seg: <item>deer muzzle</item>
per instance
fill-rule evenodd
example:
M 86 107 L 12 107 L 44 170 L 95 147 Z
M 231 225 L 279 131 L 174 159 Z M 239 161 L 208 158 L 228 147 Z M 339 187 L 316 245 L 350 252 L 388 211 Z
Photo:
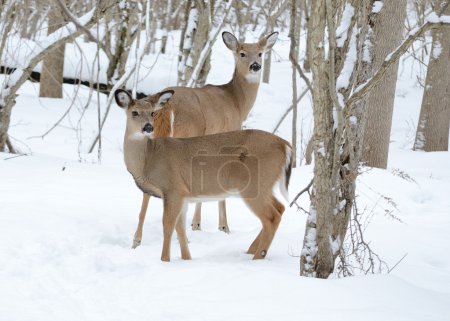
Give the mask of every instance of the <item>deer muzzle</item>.
M 142 130 L 142 132 L 146 133 L 150 133 L 153 132 L 153 127 L 150 123 L 146 123 Z
M 251 64 L 250 67 L 250 71 L 257 72 L 261 69 L 261 65 L 256 62 L 255 62 Z

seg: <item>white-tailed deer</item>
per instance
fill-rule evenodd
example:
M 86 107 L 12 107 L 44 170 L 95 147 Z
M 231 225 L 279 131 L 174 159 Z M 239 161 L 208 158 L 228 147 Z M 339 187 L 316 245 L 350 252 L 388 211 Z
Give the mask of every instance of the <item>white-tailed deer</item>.
M 240 130 L 244 121 L 247 117 L 255 101 L 259 86 L 261 74 L 262 57 L 264 53 L 272 48 L 278 36 L 278 32 L 271 33 L 256 43 L 239 43 L 235 36 L 228 32 L 224 32 L 222 36 L 224 43 L 233 53 L 235 60 L 235 69 L 233 77 L 229 83 L 221 85 L 207 85 L 201 88 L 171 87 L 164 90 L 172 90 L 174 94 L 163 111 L 159 112 L 154 124 L 154 137 L 189 137 L 200 136 L 222 132 Z M 150 195 L 144 193 L 138 224 L 132 247 L 135 248 L 140 245 L 142 237 L 142 231 Z M 225 201 L 219 201 L 219 230 L 229 233 L 226 215 Z M 193 230 L 199 230 L 201 226 L 201 203 L 197 203 L 192 224 Z M 145 98 L 150 101 L 155 99 L 155 95 Z
M 176 229 L 181 249 L 181 259 L 191 259 L 185 230 L 184 221 L 187 203 L 214 199 L 221 200 L 231 196 L 241 197 L 262 223 L 262 230 L 249 247 L 248 253 L 254 254 L 254 259 L 261 259 L 265 257 L 280 222 L 285 207 L 276 198 L 272 191 L 278 182 L 281 190 L 286 196 L 292 167 L 291 148 L 288 142 L 267 132 L 256 130 L 236 131 L 197 137 L 185 138 L 155 137 L 155 119 L 158 112 L 165 107 L 175 91 L 169 90 L 153 95 L 152 100 L 134 101 L 128 92 L 121 90 L 116 90 L 115 97 L 117 104 L 126 110 L 127 122 L 124 140 L 124 156 L 126 165 L 136 184 L 144 193 L 162 198 L 164 206 L 163 221 L 164 239 L 161 260 L 170 262 L 170 247 L 173 230 Z

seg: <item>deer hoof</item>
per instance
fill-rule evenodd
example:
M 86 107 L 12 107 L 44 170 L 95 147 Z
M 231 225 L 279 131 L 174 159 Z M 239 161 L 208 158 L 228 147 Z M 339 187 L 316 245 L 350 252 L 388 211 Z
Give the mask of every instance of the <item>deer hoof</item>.
M 223 233 L 229 234 L 230 230 L 229 232 L 229 228 L 226 224 L 225 226 L 219 226 L 218 230 L 219 228 L 219 230 L 225 232 Z
M 192 223 L 191 226 L 193 231 L 200 230 L 201 230 L 201 224 L 199 223 Z
M 132 249 L 134 249 L 140 245 L 141 244 L 141 240 L 134 239 L 133 242 Z

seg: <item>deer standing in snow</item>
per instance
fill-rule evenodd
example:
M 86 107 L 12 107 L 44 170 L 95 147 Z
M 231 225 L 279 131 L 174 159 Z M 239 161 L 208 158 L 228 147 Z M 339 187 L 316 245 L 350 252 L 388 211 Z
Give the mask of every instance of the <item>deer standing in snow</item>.
M 127 122 L 124 143 L 124 157 L 127 168 L 133 177 L 137 186 L 146 194 L 162 198 L 164 206 L 163 219 L 163 229 L 164 237 L 161 261 L 170 261 L 170 246 L 173 232 L 176 228 L 181 249 L 181 259 L 191 259 L 184 224 L 187 203 L 215 199 L 221 200 L 231 196 L 241 197 L 262 223 L 262 229 L 250 246 L 247 253 L 254 254 L 253 259 L 263 259 L 267 253 L 284 211 L 284 207 L 273 194 L 274 187 L 279 182 L 282 193 L 286 196 L 292 167 L 292 150 L 288 142 L 272 134 L 258 130 L 235 131 L 217 134 L 187 138 L 155 137 L 155 118 L 159 110 L 164 110 L 174 93 L 171 89 L 154 95 L 150 101 L 135 101 L 127 91 L 116 90 L 115 97 L 117 104 L 126 110 Z
M 155 117 L 154 128 L 154 137 L 192 137 L 236 130 L 240 130 L 255 101 L 260 83 L 262 61 L 264 52 L 271 50 L 278 36 L 278 32 L 272 33 L 255 43 L 239 43 L 235 36 L 228 32 L 223 32 L 222 37 L 225 44 L 233 53 L 235 60 L 235 69 L 233 77 L 229 83 L 221 85 L 207 85 L 201 88 L 171 87 L 164 90 L 172 90 L 174 94 L 163 110 L 159 111 Z M 139 218 L 138 226 L 134 238 L 132 247 L 135 248 L 140 245 L 142 238 L 142 231 L 150 195 L 144 192 Z M 227 222 L 225 200 L 219 202 L 219 230 L 229 233 L 229 228 Z M 197 202 L 192 225 L 193 230 L 201 230 L 201 202 Z M 152 95 L 143 100 L 151 101 L 156 96 Z

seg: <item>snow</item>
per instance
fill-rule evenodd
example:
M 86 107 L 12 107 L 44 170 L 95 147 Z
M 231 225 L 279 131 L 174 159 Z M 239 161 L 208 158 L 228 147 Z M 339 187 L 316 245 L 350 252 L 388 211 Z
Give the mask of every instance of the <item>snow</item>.
M 383 6 L 383 1 L 374 1 L 372 8 L 372 13 L 379 13 L 381 10 Z
M 38 98 L 39 84 L 27 82 L 20 90 L 12 116 L 10 132 L 13 144 L 28 156 L 0 155 L 0 320 L 274 320 L 409 320 L 447 320 L 450 312 L 450 211 L 450 154 L 446 152 L 429 153 L 412 151 L 414 131 L 419 116 L 422 89 L 416 82 L 417 66 L 411 58 L 399 65 L 407 71 L 399 74 L 393 119 L 388 170 L 364 169 L 357 181 L 358 206 L 370 222 L 365 231 L 365 238 L 392 268 L 406 253 L 405 258 L 391 273 L 321 280 L 299 276 L 299 256 L 302 250 L 307 215 L 288 206 L 266 259 L 254 262 L 245 252 L 260 230 L 260 224 L 239 199 L 227 200 L 230 235 L 217 231 L 218 216 L 216 202 L 203 205 L 202 232 L 187 230 L 193 261 L 181 261 L 177 239 L 173 238 L 171 263 L 160 262 L 162 243 L 162 203 L 152 197 L 144 227 L 142 246 L 131 251 L 142 196 L 124 166 L 122 148 L 126 115 L 113 104 L 103 131 L 102 163 L 98 164 L 97 155 L 85 152 L 96 134 L 97 122 L 97 94 L 92 95 L 88 109 L 89 90 L 81 86 L 75 99 L 76 86 L 64 85 L 64 99 Z M 262 84 L 254 108 L 245 124 L 246 128 L 259 128 L 271 131 L 291 102 L 290 81 L 289 43 L 287 35 L 282 33 L 274 49 L 281 59 L 273 61 L 270 84 Z M 144 57 L 143 64 L 149 73 L 137 88 L 155 92 L 175 83 L 178 33 L 169 32 L 168 54 L 160 56 L 154 69 L 148 67 L 157 59 L 154 54 Z M 233 57 L 220 40 L 213 47 L 212 66 L 208 83 L 227 83 L 233 72 Z M 308 95 L 298 106 L 299 145 L 304 146 L 311 135 L 311 99 Z M 313 176 L 313 166 L 301 166 L 293 171 L 290 186 L 291 197 L 308 184 Z M 43 139 L 37 138 L 50 128 L 72 104 L 68 117 Z M 290 114 L 276 133 L 290 141 Z M 297 202 L 302 208 L 311 210 L 306 193 Z M 313 227 L 307 236 L 312 250 L 316 249 Z M 108 97 L 100 95 L 101 113 L 105 112 Z M 67 50 L 71 62 L 79 61 L 73 50 Z M 193 213 L 192 206 L 187 216 L 189 223 Z M 308 219 L 312 222 L 317 219 L 313 212 Z M 415 181 L 403 178 L 401 173 L 405 173 Z
M 441 44 L 439 40 L 435 40 L 433 43 L 432 54 L 433 59 L 438 59 L 440 57 L 442 50 Z
M 349 86 L 350 79 L 357 59 L 357 51 L 356 44 L 357 28 L 355 27 L 352 33 L 348 53 L 345 59 L 343 68 L 337 79 L 336 84 L 337 92 L 339 89 L 346 88 Z M 341 106 L 345 105 L 341 101 Z
M 354 7 L 349 3 L 347 3 L 342 14 L 342 18 L 340 24 L 336 30 L 337 46 L 339 47 L 343 47 L 346 40 L 349 27 L 354 14 Z

